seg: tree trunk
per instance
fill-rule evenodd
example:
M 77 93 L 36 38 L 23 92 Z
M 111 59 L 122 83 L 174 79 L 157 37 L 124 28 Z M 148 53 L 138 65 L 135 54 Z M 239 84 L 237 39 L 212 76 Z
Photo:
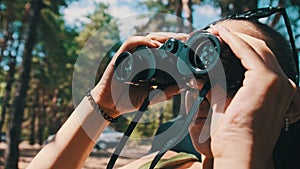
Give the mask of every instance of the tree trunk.
M 163 109 L 161 106 L 160 111 L 159 121 L 159 125 L 160 127 L 163 123 L 164 113 L 163 114 Z
M 5 167 L 7 169 L 14 169 L 18 168 L 19 150 L 18 146 L 20 138 L 21 129 L 21 125 L 23 118 L 23 113 L 25 105 L 26 94 L 28 87 L 30 75 L 31 65 L 32 51 L 34 46 L 36 42 L 37 33 L 37 29 L 39 21 L 40 16 L 40 12 L 42 8 L 42 0 L 31 0 L 31 11 L 28 26 L 28 35 L 25 41 L 25 47 L 23 55 L 23 58 L 20 71 L 20 77 L 18 81 L 13 103 L 11 109 L 10 117 L 10 121 L 7 135 L 8 147 L 5 153 L 6 162 Z
M 30 132 L 31 130 L 30 135 L 30 145 L 34 145 L 35 144 L 36 136 L 36 115 L 39 114 L 39 106 L 40 108 L 39 97 L 40 97 L 39 93 L 40 92 L 36 92 L 35 95 L 34 101 L 31 114 L 31 127 Z M 36 90 L 37 91 L 38 91 L 39 88 L 39 85 L 37 85 Z
M 192 13 L 192 1 L 190 0 L 176 0 L 175 8 L 175 12 L 177 17 L 177 23 L 178 27 L 177 28 L 177 32 L 183 32 L 188 33 L 192 32 L 193 28 L 192 22 L 193 24 Z M 184 19 L 186 19 L 188 20 L 187 25 L 184 25 Z M 184 12 L 186 18 L 185 18 L 182 16 L 182 12 Z
M 30 134 L 29 143 L 30 145 L 34 145 L 35 143 L 36 136 L 35 132 L 36 134 L 35 129 L 36 113 L 36 108 L 35 105 L 32 109 L 32 111 L 30 125 L 31 129 L 30 127 Z
M 173 117 L 177 117 L 180 111 L 181 107 L 181 95 L 180 94 L 178 95 L 173 96 L 173 104 L 172 109 Z
M 177 11 L 175 11 L 177 18 L 177 23 L 178 27 L 177 28 L 177 32 L 183 32 L 183 28 L 184 24 L 182 16 L 182 6 L 183 8 L 182 0 L 176 0 L 176 5 L 175 10 Z
M 9 104 L 11 89 L 12 84 L 14 80 L 15 69 L 16 61 L 15 57 L 12 56 L 10 52 L 8 56 L 9 62 L 9 71 L 6 77 L 6 85 L 5 87 L 3 100 L 0 121 L 0 132 L 2 132 L 3 125 L 5 121 L 6 117 L 7 106 L 8 108 L 9 106 Z M 3 60 L 4 56 L 4 52 L 7 50 L 8 44 L 9 41 L 12 40 L 13 29 L 11 25 L 12 25 L 13 20 L 12 16 L 13 6 L 11 1 L 7 1 L 7 11 L 5 17 L 6 19 L 6 23 L 4 28 L 5 30 L 3 34 L 4 34 L 4 41 L 1 45 L 0 59 L 0 63 Z
M 193 24 L 192 9 L 192 1 L 190 0 L 182 0 L 183 6 L 183 10 L 185 13 L 187 21 L 188 20 L 186 28 L 187 28 L 186 31 L 186 33 L 189 33 L 193 31 Z
M 10 46 L 10 49 L 8 57 L 9 63 L 9 71 L 6 78 L 6 83 L 3 100 L 2 108 L 1 113 L 0 126 L 0 130 L 2 133 L 2 129 L 6 119 L 7 110 L 10 106 L 9 104 L 12 86 L 14 82 L 15 78 L 16 62 L 16 56 L 13 56 L 12 53 L 13 49 L 17 54 L 20 47 L 20 45 L 19 45 L 16 47 Z M 7 31 L 11 40 L 12 41 L 16 41 L 21 42 L 22 40 L 22 36 L 24 32 L 23 33 L 24 30 L 22 26 L 19 29 L 19 34 L 18 39 L 13 39 L 12 36 L 12 30 L 13 28 L 8 29 L 9 26 L 7 24 Z M 7 45 L 8 39 L 5 39 L 5 41 L 1 52 L 1 56 L 3 56 L 3 52 L 7 49 Z M 28 16 L 28 12 L 25 12 L 23 19 L 23 24 L 27 23 L 26 22 L 26 17 Z M 12 5 L 8 5 L 8 11 L 9 11 L 13 10 Z M 8 21 L 8 23 L 10 19 L 13 20 L 11 17 Z M 1 63 L 1 58 L 0 61 Z
M 47 111 L 47 116 L 49 116 L 49 118 L 48 122 L 49 122 L 48 126 L 49 134 L 53 134 L 57 132 L 57 131 L 60 126 L 60 119 L 58 119 L 57 115 L 58 109 L 57 104 L 59 93 L 59 89 L 57 88 L 55 89 L 54 90 L 53 95 L 51 101 L 51 103 L 49 107 L 49 111 Z
M 47 120 L 46 116 L 45 109 L 46 106 L 44 102 L 44 91 L 45 90 L 41 89 L 38 91 L 39 99 L 40 97 L 39 102 L 40 104 L 37 112 L 38 114 L 38 130 L 37 132 L 38 142 L 41 146 L 44 140 L 43 135 L 46 124 L 46 118 Z
M 0 126 L 0 130 L 2 133 L 2 129 L 6 119 L 6 116 L 7 108 L 10 107 L 9 104 L 10 97 L 12 85 L 14 81 L 15 70 L 16 62 L 16 58 L 10 54 L 9 57 L 10 58 L 9 71 L 6 78 L 6 84 L 4 94 L 3 100 L 1 113 Z

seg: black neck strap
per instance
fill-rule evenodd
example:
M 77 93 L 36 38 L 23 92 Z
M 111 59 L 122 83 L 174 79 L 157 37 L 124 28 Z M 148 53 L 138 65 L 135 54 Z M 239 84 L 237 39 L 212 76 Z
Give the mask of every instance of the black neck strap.
M 144 113 L 144 112 L 147 108 L 150 102 L 149 101 L 149 95 L 144 101 L 136 115 L 135 115 L 133 119 L 124 133 L 124 134 L 117 146 L 114 152 L 111 157 L 107 166 L 106 169 L 112 169 L 115 163 L 124 147 L 129 138 L 137 124 L 141 118 Z
M 200 105 L 203 101 L 211 88 L 210 82 L 208 80 L 199 92 L 199 94 L 195 101 L 194 102 L 187 115 L 181 129 L 178 134 L 166 143 L 164 147 L 160 150 L 153 160 L 151 164 L 149 169 L 153 169 L 165 153 L 174 146 L 190 131 L 187 130 L 198 111 Z
M 183 136 L 188 132 L 188 128 L 198 110 L 199 106 L 205 98 L 205 97 L 211 88 L 210 82 L 208 81 L 199 92 L 198 96 L 194 102 L 186 118 L 178 135 L 177 135 L 166 143 L 165 145 L 154 158 L 151 164 L 150 169 L 154 169 L 155 166 L 161 158 L 165 153 L 167 151 L 178 143 Z M 111 157 L 106 169 L 112 169 L 121 152 L 133 131 L 144 112 L 147 108 L 149 104 L 149 95 L 144 101 L 136 115 L 135 114 L 134 118 L 131 122 L 120 141 Z

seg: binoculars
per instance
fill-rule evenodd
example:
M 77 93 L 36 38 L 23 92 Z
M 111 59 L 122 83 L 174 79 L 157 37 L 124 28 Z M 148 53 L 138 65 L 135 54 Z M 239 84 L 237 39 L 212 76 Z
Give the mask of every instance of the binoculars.
M 235 57 L 221 59 L 221 51 L 224 47 L 223 46 L 217 37 L 205 31 L 199 31 L 192 34 L 190 38 L 185 42 L 172 38 L 168 39 L 163 45 L 158 48 L 150 48 L 146 46 L 139 46 L 132 52 L 127 51 L 122 53 L 117 57 L 114 69 L 115 77 L 121 82 L 132 84 L 147 84 L 161 86 L 165 86 L 175 84 L 182 80 L 185 81 L 192 77 L 201 78 L 207 78 L 209 72 L 212 71 L 218 62 L 222 63 L 226 74 L 227 85 L 231 85 L 232 81 L 240 83 L 243 78 L 243 68 L 239 60 Z M 228 72 L 232 72 L 230 74 L 236 74 L 236 71 L 241 72 L 236 76 L 229 78 Z M 232 66 L 232 64 L 236 65 L 238 66 Z M 235 59 L 235 62 L 231 61 Z M 236 62 L 239 64 L 234 64 Z

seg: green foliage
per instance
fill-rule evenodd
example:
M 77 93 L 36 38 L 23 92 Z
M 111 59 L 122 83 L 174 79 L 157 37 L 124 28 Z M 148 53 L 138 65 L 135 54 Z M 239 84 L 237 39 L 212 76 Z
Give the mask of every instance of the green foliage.
M 139 3 L 140 6 L 145 6 L 150 12 L 154 12 L 169 13 L 173 13 L 175 10 L 175 0 L 167 1 L 169 2 L 163 1 L 158 1 L 148 0 L 144 0 L 140 2 Z
M 33 132 L 36 133 L 36 140 L 43 139 L 49 135 L 56 132 L 73 110 L 72 93 L 72 76 L 75 62 L 80 52 L 86 52 L 85 55 L 92 58 L 97 58 L 101 57 L 102 61 L 99 65 L 97 79 L 100 79 L 111 57 L 121 44 L 119 34 L 119 25 L 114 22 L 114 18 L 109 13 L 109 6 L 100 2 L 93 13 L 87 16 L 89 22 L 83 25 L 82 29 L 71 28 L 67 26 L 60 11 L 62 7 L 66 7 L 73 0 L 43 0 L 43 8 L 40 14 L 39 26 L 36 34 L 37 40 L 32 53 L 33 54 L 29 88 L 27 92 L 27 96 L 24 120 L 22 131 L 25 139 Z M 15 88 L 14 82 L 9 93 L 4 92 L 8 82 L 9 71 L 13 68 L 11 63 L 16 62 L 15 69 L 19 70 L 24 50 L 24 41 L 27 36 L 28 16 L 30 6 L 28 1 L 16 0 L 0 1 L 0 108 L 1 111 L 3 107 L 3 98 L 8 95 L 10 96 L 14 94 Z M 161 122 L 165 122 L 173 118 L 172 107 L 174 102 L 171 101 L 165 106 L 162 120 L 159 119 L 161 110 L 161 105 L 157 105 L 150 108 L 143 118 L 144 123 L 140 123 L 137 127 L 133 135 L 135 137 L 148 137 L 152 136 Z M 224 1 L 193 0 L 193 5 L 200 5 L 206 3 L 221 8 L 223 16 L 231 12 L 241 11 L 258 6 L 258 1 L 238 1 L 236 0 Z M 150 22 L 136 28 L 138 32 L 161 31 L 175 31 L 177 24 L 176 19 L 165 18 L 158 15 L 153 15 Z M 148 0 L 144 0 L 139 3 L 140 7 L 144 7 L 148 11 L 175 15 L 176 11 L 176 0 L 158 1 Z M 285 1 L 283 5 L 288 6 L 291 16 L 291 22 L 295 31 L 294 34 L 297 38 L 296 45 L 299 45 L 299 1 L 295 0 Z M 128 118 L 121 118 L 119 123 L 115 126 L 117 130 L 124 131 L 129 124 L 130 114 Z M 84 46 L 92 38 L 98 40 L 91 46 Z M 284 1 L 274 0 L 269 2 L 271 5 L 282 3 Z M 37 127 L 32 131 L 31 130 L 31 119 Z M 13 74 L 11 78 L 18 79 L 20 74 Z M 98 48 L 108 49 L 107 52 L 101 53 Z M 38 131 L 42 132 L 42 138 L 38 138 Z M 86 51 L 81 51 L 82 47 L 86 47 Z M 282 29 L 280 25 L 275 28 Z M 10 98 L 9 103 L 13 100 Z M 36 119 L 33 119 L 35 114 Z
M 75 63 L 78 51 L 78 44 L 74 42 L 74 38 L 79 34 L 71 29 L 66 29 L 62 15 L 58 13 L 57 7 L 52 7 L 52 5 L 59 4 L 64 4 L 62 3 L 47 1 L 47 8 L 44 8 L 41 12 L 40 28 L 38 32 L 38 42 L 33 52 L 33 70 L 31 74 L 32 78 L 30 87 L 32 86 L 28 92 L 31 97 L 29 100 L 36 102 L 34 98 L 37 91 L 42 99 L 41 99 L 36 103 L 32 103 L 32 105 L 44 105 L 44 108 L 33 108 L 34 113 L 44 113 L 45 125 L 43 129 L 36 129 L 43 131 L 50 131 L 46 134 L 42 134 L 43 138 L 50 134 L 55 133 L 64 120 L 69 114 L 63 111 L 72 109 L 72 103 L 71 86 L 73 67 L 74 63 Z M 58 91 L 58 94 L 55 94 L 54 91 Z M 52 129 L 54 125 L 58 125 Z M 33 114 L 27 114 L 30 116 Z
M 100 3 L 96 9 L 94 13 L 86 17 L 91 21 L 88 24 L 84 25 L 84 29 L 75 40 L 82 46 L 84 45 L 89 38 L 96 35 L 97 37 L 102 38 L 98 41 L 102 43 L 100 47 L 112 46 L 116 43 L 115 40 L 119 40 L 118 37 L 118 33 L 119 33 L 117 25 L 112 24 L 113 17 L 112 16 L 108 14 L 108 6 L 102 3 Z M 106 26 L 110 27 L 109 28 L 108 30 L 105 26 Z
M 74 70 L 77 76 L 76 82 L 77 86 L 82 86 L 91 87 L 87 86 L 86 77 L 90 75 L 90 80 L 98 80 L 102 75 L 105 69 L 111 58 L 111 54 L 113 54 L 115 50 L 117 50 L 116 46 L 119 46 L 120 41 L 119 34 L 119 30 L 117 24 L 113 21 L 113 17 L 108 14 L 108 6 L 101 3 L 100 2 L 94 13 L 88 16 L 88 18 L 90 21 L 89 23 L 85 24 L 83 29 L 75 39 L 81 48 L 79 58 L 81 63 L 76 65 L 76 69 Z M 82 91 L 79 89 L 73 91 L 75 95 L 81 95 Z
M 71 85 L 73 68 L 78 52 L 79 47 L 74 39 L 78 34 L 75 30 L 66 27 L 60 10 L 62 6 L 67 6 L 64 0 L 55 1 L 53 0 L 45 0 L 40 14 L 40 19 L 38 24 L 36 37 L 37 39 L 32 52 L 32 62 L 29 88 L 27 92 L 27 96 L 24 120 L 25 126 L 22 131 L 25 138 L 28 138 L 28 133 L 40 131 L 46 131 L 54 120 L 58 121 L 56 129 L 62 124 L 73 108 L 72 104 Z M 0 72 L 1 76 L 0 101 L 7 95 L 10 95 L 15 89 L 14 84 L 10 93 L 4 93 L 4 88 L 8 86 L 7 76 L 11 68 L 12 59 L 17 60 L 16 69 L 19 69 L 19 64 L 22 60 L 24 49 L 24 42 L 27 35 L 28 16 L 31 6 L 29 2 L 19 0 L 15 1 L 8 1 L 0 2 L 1 6 L 0 43 L 1 47 Z M 30 125 L 29 121 L 33 118 L 33 113 L 39 114 L 43 111 L 43 116 L 36 116 L 40 119 L 33 119 L 40 122 L 44 117 L 45 125 L 36 127 L 35 131 L 30 131 Z M 35 101 L 36 92 L 41 99 Z M 19 77 L 19 74 L 12 74 L 15 79 Z M 59 91 L 57 95 L 53 93 L 55 90 Z M 42 139 L 50 133 L 45 133 Z M 0 110 L 4 107 L 1 103 Z M 13 102 L 11 98 L 9 102 Z M 7 112 L 10 110 L 8 106 Z M 36 121 L 35 125 L 39 125 Z M 47 117 L 50 120 L 46 121 Z M 67 110 L 69 113 L 65 113 Z M 7 120 L 8 118 L 3 119 Z

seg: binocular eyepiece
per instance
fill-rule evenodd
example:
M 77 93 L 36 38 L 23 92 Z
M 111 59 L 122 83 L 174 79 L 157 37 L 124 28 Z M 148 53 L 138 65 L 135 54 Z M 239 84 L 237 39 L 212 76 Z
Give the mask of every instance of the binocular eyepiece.
M 176 84 L 178 79 L 185 80 L 191 77 L 201 78 L 205 78 L 208 76 L 208 72 L 214 68 L 221 57 L 221 43 L 217 37 L 205 31 L 200 31 L 191 35 L 191 37 L 185 42 L 172 38 L 168 39 L 160 48 L 150 48 L 146 46 L 138 46 L 132 53 L 127 51 L 120 54 L 117 58 L 115 64 L 115 76 L 120 82 L 136 84 L 167 85 Z M 239 81 L 242 79 L 239 76 Z

